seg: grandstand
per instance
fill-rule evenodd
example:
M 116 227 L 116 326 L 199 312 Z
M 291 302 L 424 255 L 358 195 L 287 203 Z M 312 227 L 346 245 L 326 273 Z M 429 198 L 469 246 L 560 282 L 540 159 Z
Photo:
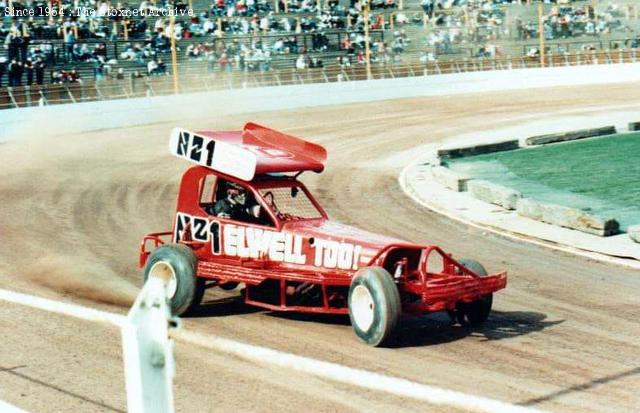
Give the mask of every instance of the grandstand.
M 174 4 L 143 1 L 138 7 L 100 2 L 96 10 L 90 8 L 90 2 L 65 0 L 59 7 L 40 1 L 28 7 L 17 1 L 10 2 L 13 16 L 34 12 L 33 18 L 5 17 L 0 36 L 6 47 L 0 53 L 0 107 L 16 107 L 55 103 L 172 93 L 171 36 L 175 33 L 177 64 L 181 91 L 250 86 L 366 79 L 364 8 L 353 0 L 302 0 L 227 0 L 178 2 Z M 378 78 L 453 72 L 536 66 L 540 64 L 540 37 L 544 39 L 547 64 L 610 63 L 616 61 L 635 61 L 639 7 L 630 1 L 619 1 L 615 6 L 594 2 L 559 0 L 559 4 L 544 4 L 540 23 L 537 5 L 527 1 L 480 0 L 377 0 L 370 3 L 369 24 L 372 76 Z M 176 14 L 174 25 L 166 14 L 171 10 Z

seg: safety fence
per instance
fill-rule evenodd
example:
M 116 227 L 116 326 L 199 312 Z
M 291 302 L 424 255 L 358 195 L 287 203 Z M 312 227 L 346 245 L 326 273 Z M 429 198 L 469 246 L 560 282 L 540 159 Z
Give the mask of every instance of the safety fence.
M 299 70 L 289 69 L 244 72 L 224 71 L 207 71 L 206 65 L 182 66 L 177 89 L 170 76 L 131 77 L 122 79 L 36 86 L 10 87 L 0 89 L 0 109 L 16 108 L 139 97 L 146 97 L 227 89 L 321 83 L 361 81 L 369 78 L 364 63 L 343 67 L 337 65 L 321 68 Z M 546 53 L 544 57 L 544 66 L 540 55 L 515 57 L 437 60 L 404 64 L 371 64 L 370 79 L 384 79 L 471 72 L 550 67 L 634 63 L 638 61 L 638 49 L 617 49 L 609 50 L 579 51 L 559 54 Z
M 535 413 L 541 410 L 511 404 L 485 397 L 472 395 L 368 371 L 348 367 L 334 363 L 309 358 L 219 337 L 188 331 L 181 328 L 179 319 L 172 317 L 169 310 L 165 286 L 160 278 L 151 277 L 140 292 L 127 316 L 111 313 L 76 305 L 0 289 L 0 300 L 81 319 L 115 326 L 121 329 L 128 411 L 138 413 L 171 413 L 175 411 L 173 393 L 173 380 L 175 369 L 172 339 L 243 359 L 254 363 L 265 364 L 361 388 L 413 399 L 433 405 L 447 406 L 468 411 L 512 413 Z M 7 412 L 25 412 L 20 409 L 0 400 L 0 407 Z
M 149 39 L 129 40 L 112 40 L 90 39 L 66 43 L 61 39 L 35 40 L 30 41 L 28 48 L 30 54 L 37 48 L 44 61 L 52 65 L 61 64 L 77 65 L 85 63 L 77 56 L 73 55 L 72 50 L 86 47 L 89 52 L 93 52 L 98 46 L 104 48 L 100 53 L 107 59 L 120 59 L 121 52 L 125 51 L 133 45 L 143 46 L 149 43 Z M 285 39 L 295 44 L 298 49 L 314 50 L 314 34 L 309 32 L 265 33 L 260 32 L 256 34 L 241 34 L 225 37 L 195 37 L 187 39 L 181 39 L 178 45 L 181 51 L 185 51 L 189 45 L 207 44 L 214 48 L 226 42 L 241 45 L 249 45 L 253 43 L 272 45 L 278 40 Z M 323 44 L 330 49 L 337 49 L 344 38 L 352 32 L 345 30 L 331 29 L 323 31 Z M 370 34 L 372 42 L 383 41 L 385 37 L 384 31 L 371 29 Z M 170 54 L 168 43 L 165 51 L 160 47 L 154 50 L 159 54 Z M 188 59 L 183 58 L 183 53 L 179 53 L 179 61 L 182 62 Z M 5 54 L 5 50 L 0 50 L 0 56 Z

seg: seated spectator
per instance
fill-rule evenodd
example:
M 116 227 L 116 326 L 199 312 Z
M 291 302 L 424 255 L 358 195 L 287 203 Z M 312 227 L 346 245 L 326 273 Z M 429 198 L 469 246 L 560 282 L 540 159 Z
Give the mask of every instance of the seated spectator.
M 7 70 L 7 61 L 5 57 L 0 57 L 0 87 L 4 86 L 3 85 L 3 78 Z
M 343 68 L 347 68 L 351 66 L 351 62 L 349 56 L 347 55 L 345 56 L 339 56 L 337 59 L 337 61 L 340 67 Z
M 207 17 L 202 21 L 202 36 L 215 32 L 216 26 L 215 22 Z
M 124 47 L 124 51 L 120 53 L 120 59 L 127 60 L 134 60 L 136 56 L 133 46 L 131 43 L 127 43 Z
M 534 47 L 533 47 L 529 49 L 526 55 L 527 57 L 532 58 L 539 58 L 540 56 L 540 52 L 538 48 Z
M 313 0 L 303 0 L 300 7 L 300 11 L 303 12 L 314 13 L 316 10 L 316 2 Z
M 214 16 L 218 16 L 219 17 L 224 15 L 225 13 L 225 0 L 215 0 L 211 5 L 210 11 Z
M 94 63 L 94 77 L 97 83 L 103 80 L 105 76 L 105 66 L 103 62 L 99 60 L 95 60 Z
M 431 52 L 423 52 L 420 57 L 419 59 L 421 63 L 425 63 L 434 61 L 436 60 L 434 54 Z
M 105 62 L 107 53 L 106 46 L 104 43 L 100 43 L 95 46 L 95 47 L 92 54 L 97 59 Z
M 150 75 L 154 75 L 156 70 L 158 67 L 157 63 L 156 61 L 152 59 L 147 64 L 147 74 Z
M 296 61 L 295 65 L 297 70 L 303 70 L 307 68 L 308 67 L 306 57 L 307 56 L 300 54 L 296 60 Z
M 370 28 L 373 30 L 378 30 L 383 29 L 385 21 L 384 20 L 384 14 L 380 14 L 378 15 L 377 15 L 374 22 L 372 23 Z
M 34 68 L 33 66 L 33 62 L 31 59 L 27 59 L 24 63 L 24 71 L 27 75 L 27 86 L 31 86 L 33 83 L 33 72 Z
M 45 84 L 44 83 L 44 73 L 46 68 L 46 64 L 45 63 L 41 57 L 37 57 L 36 60 L 34 68 L 36 81 L 36 84 L 41 85 Z
M 51 74 L 51 83 L 54 84 L 60 84 L 64 83 L 64 76 L 61 71 L 52 71 Z
M 152 47 L 159 52 L 164 53 L 171 51 L 171 46 L 170 41 L 168 37 L 161 33 L 158 34 L 152 38 L 151 43 L 152 43 Z
M 284 45 L 284 41 L 283 38 L 278 38 L 272 47 L 272 51 L 275 53 L 284 53 L 285 49 Z
M 348 34 L 345 34 L 341 42 L 340 43 L 340 49 L 345 50 L 350 54 L 354 53 L 355 49 L 350 37 Z
M 426 14 L 430 17 L 429 18 L 433 17 L 434 5 L 434 0 L 421 0 L 421 6 L 425 14 Z
M 82 83 L 82 81 L 79 72 L 74 68 L 69 72 L 67 76 L 69 84 L 70 83 Z
M 405 13 L 401 12 L 397 12 L 399 13 L 396 13 L 396 23 L 399 25 L 403 25 L 408 23 L 409 21 L 409 20 Z
M 322 68 L 323 66 L 323 61 L 319 59 L 314 57 L 313 59 L 312 57 L 310 64 L 309 63 L 309 68 Z
M 232 69 L 232 63 L 229 59 L 227 55 L 227 53 L 222 53 L 221 57 L 218 59 L 218 63 L 220 67 L 221 71 L 231 71 Z
M 257 11 L 256 4 L 255 0 L 246 0 L 245 4 L 247 9 L 247 13 L 248 15 L 252 15 L 256 14 Z
M 165 75 L 167 71 L 166 69 L 166 65 L 164 63 L 161 59 L 158 59 L 158 63 L 157 72 L 162 75 Z
M 236 0 L 234 4 L 227 2 L 228 7 L 227 8 L 227 17 L 240 16 L 246 16 L 247 14 L 247 9 L 245 4 L 243 0 Z
M 74 47 L 73 51 L 73 55 L 74 61 L 84 62 L 93 60 L 93 54 L 89 51 L 88 44 L 84 43 L 81 45 L 76 44 Z
M 370 8 L 373 10 L 377 9 L 381 9 L 385 8 L 386 0 L 371 0 L 370 4 Z

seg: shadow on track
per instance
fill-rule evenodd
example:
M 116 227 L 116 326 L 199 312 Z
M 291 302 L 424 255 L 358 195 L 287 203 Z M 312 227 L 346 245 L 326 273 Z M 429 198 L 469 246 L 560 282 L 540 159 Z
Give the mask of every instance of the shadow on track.
M 198 308 L 188 315 L 187 318 L 221 317 L 253 313 L 265 311 L 262 309 L 244 304 L 242 296 L 237 295 L 225 297 L 209 299 L 205 298 Z
M 524 335 L 534 332 L 538 332 L 563 322 L 565 320 L 546 321 L 547 315 L 536 312 L 518 311 L 506 312 L 494 310 L 488 320 L 483 325 L 468 327 L 454 325 L 446 313 L 435 313 L 422 317 L 410 318 L 401 320 L 395 340 L 389 346 L 395 348 L 436 345 L 459 340 L 469 336 L 483 337 L 486 341 L 501 340 Z M 288 313 L 271 312 L 267 314 L 273 317 L 298 321 L 350 326 L 349 316 L 343 315 Z
M 486 341 L 502 340 L 525 335 L 533 332 L 537 332 L 564 322 L 564 320 L 557 320 L 549 321 L 544 313 L 528 311 L 505 311 L 493 310 L 486 322 L 477 326 L 461 326 L 452 322 L 447 313 L 443 312 L 429 314 L 421 317 L 408 317 L 401 320 L 395 338 L 391 344 L 393 348 L 428 346 L 446 343 L 462 339 L 468 336 L 480 337 Z M 199 308 L 189 314 L 188 318 L 222 317 L 262 312 L 268 316 L 285 320 L 347 326 L 350 326 L 349 315 L 321 314 L 271 311 L 245 304 L 241 292 L 237 290 L 227 291 L 215 290 L 208 292 Z
M 351 324 L 348 315 L 332 314 L 319 314 L 307 313 L 285 312 L 272 312 L 267 315 L 274 317 L 296 321 L 319 323 L 324 324 L 351 326 Z
M 423 317 L 404 320 L 401 324 L 394 347 L 410 347 L 436 345 L 458 340 L 468 336 L 482 337 L 488 341 L 507 339 L 524 335 L 534 332 L 538 332 L 564 322 L 564 320 L 546 321 L 547 317 L 544 313 L 523 311 L 512 311 L 508 312 L 493 310 L 487 321 L 479 326 L 466 326 L 454 325 L 446 314 L 438 313 Z

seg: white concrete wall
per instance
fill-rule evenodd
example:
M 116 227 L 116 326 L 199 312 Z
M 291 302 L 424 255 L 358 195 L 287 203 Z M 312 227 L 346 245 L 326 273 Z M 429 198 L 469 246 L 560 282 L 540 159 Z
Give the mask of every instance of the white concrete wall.
M 600 84 L 634 81 L 640 81 L 640 64 L 629 64 L 551 68 L 543 69 L 522 69 L 507 71 L 480 72 L 382 80 L 226 90 L 182 95 L 82 103 L 75 104 L 5 110 L 0 111 L 0 141 L 41 133 L 53 134 L 86 132 L 93 130 L 167 122 L 177 125 L 185 124 L 190 119 L 211 116 L 211 127 L 216 128 L 216 121 L 225 115 L 308 107 L 378 101 L 399 98 L 433 96 L 573 85 Z

